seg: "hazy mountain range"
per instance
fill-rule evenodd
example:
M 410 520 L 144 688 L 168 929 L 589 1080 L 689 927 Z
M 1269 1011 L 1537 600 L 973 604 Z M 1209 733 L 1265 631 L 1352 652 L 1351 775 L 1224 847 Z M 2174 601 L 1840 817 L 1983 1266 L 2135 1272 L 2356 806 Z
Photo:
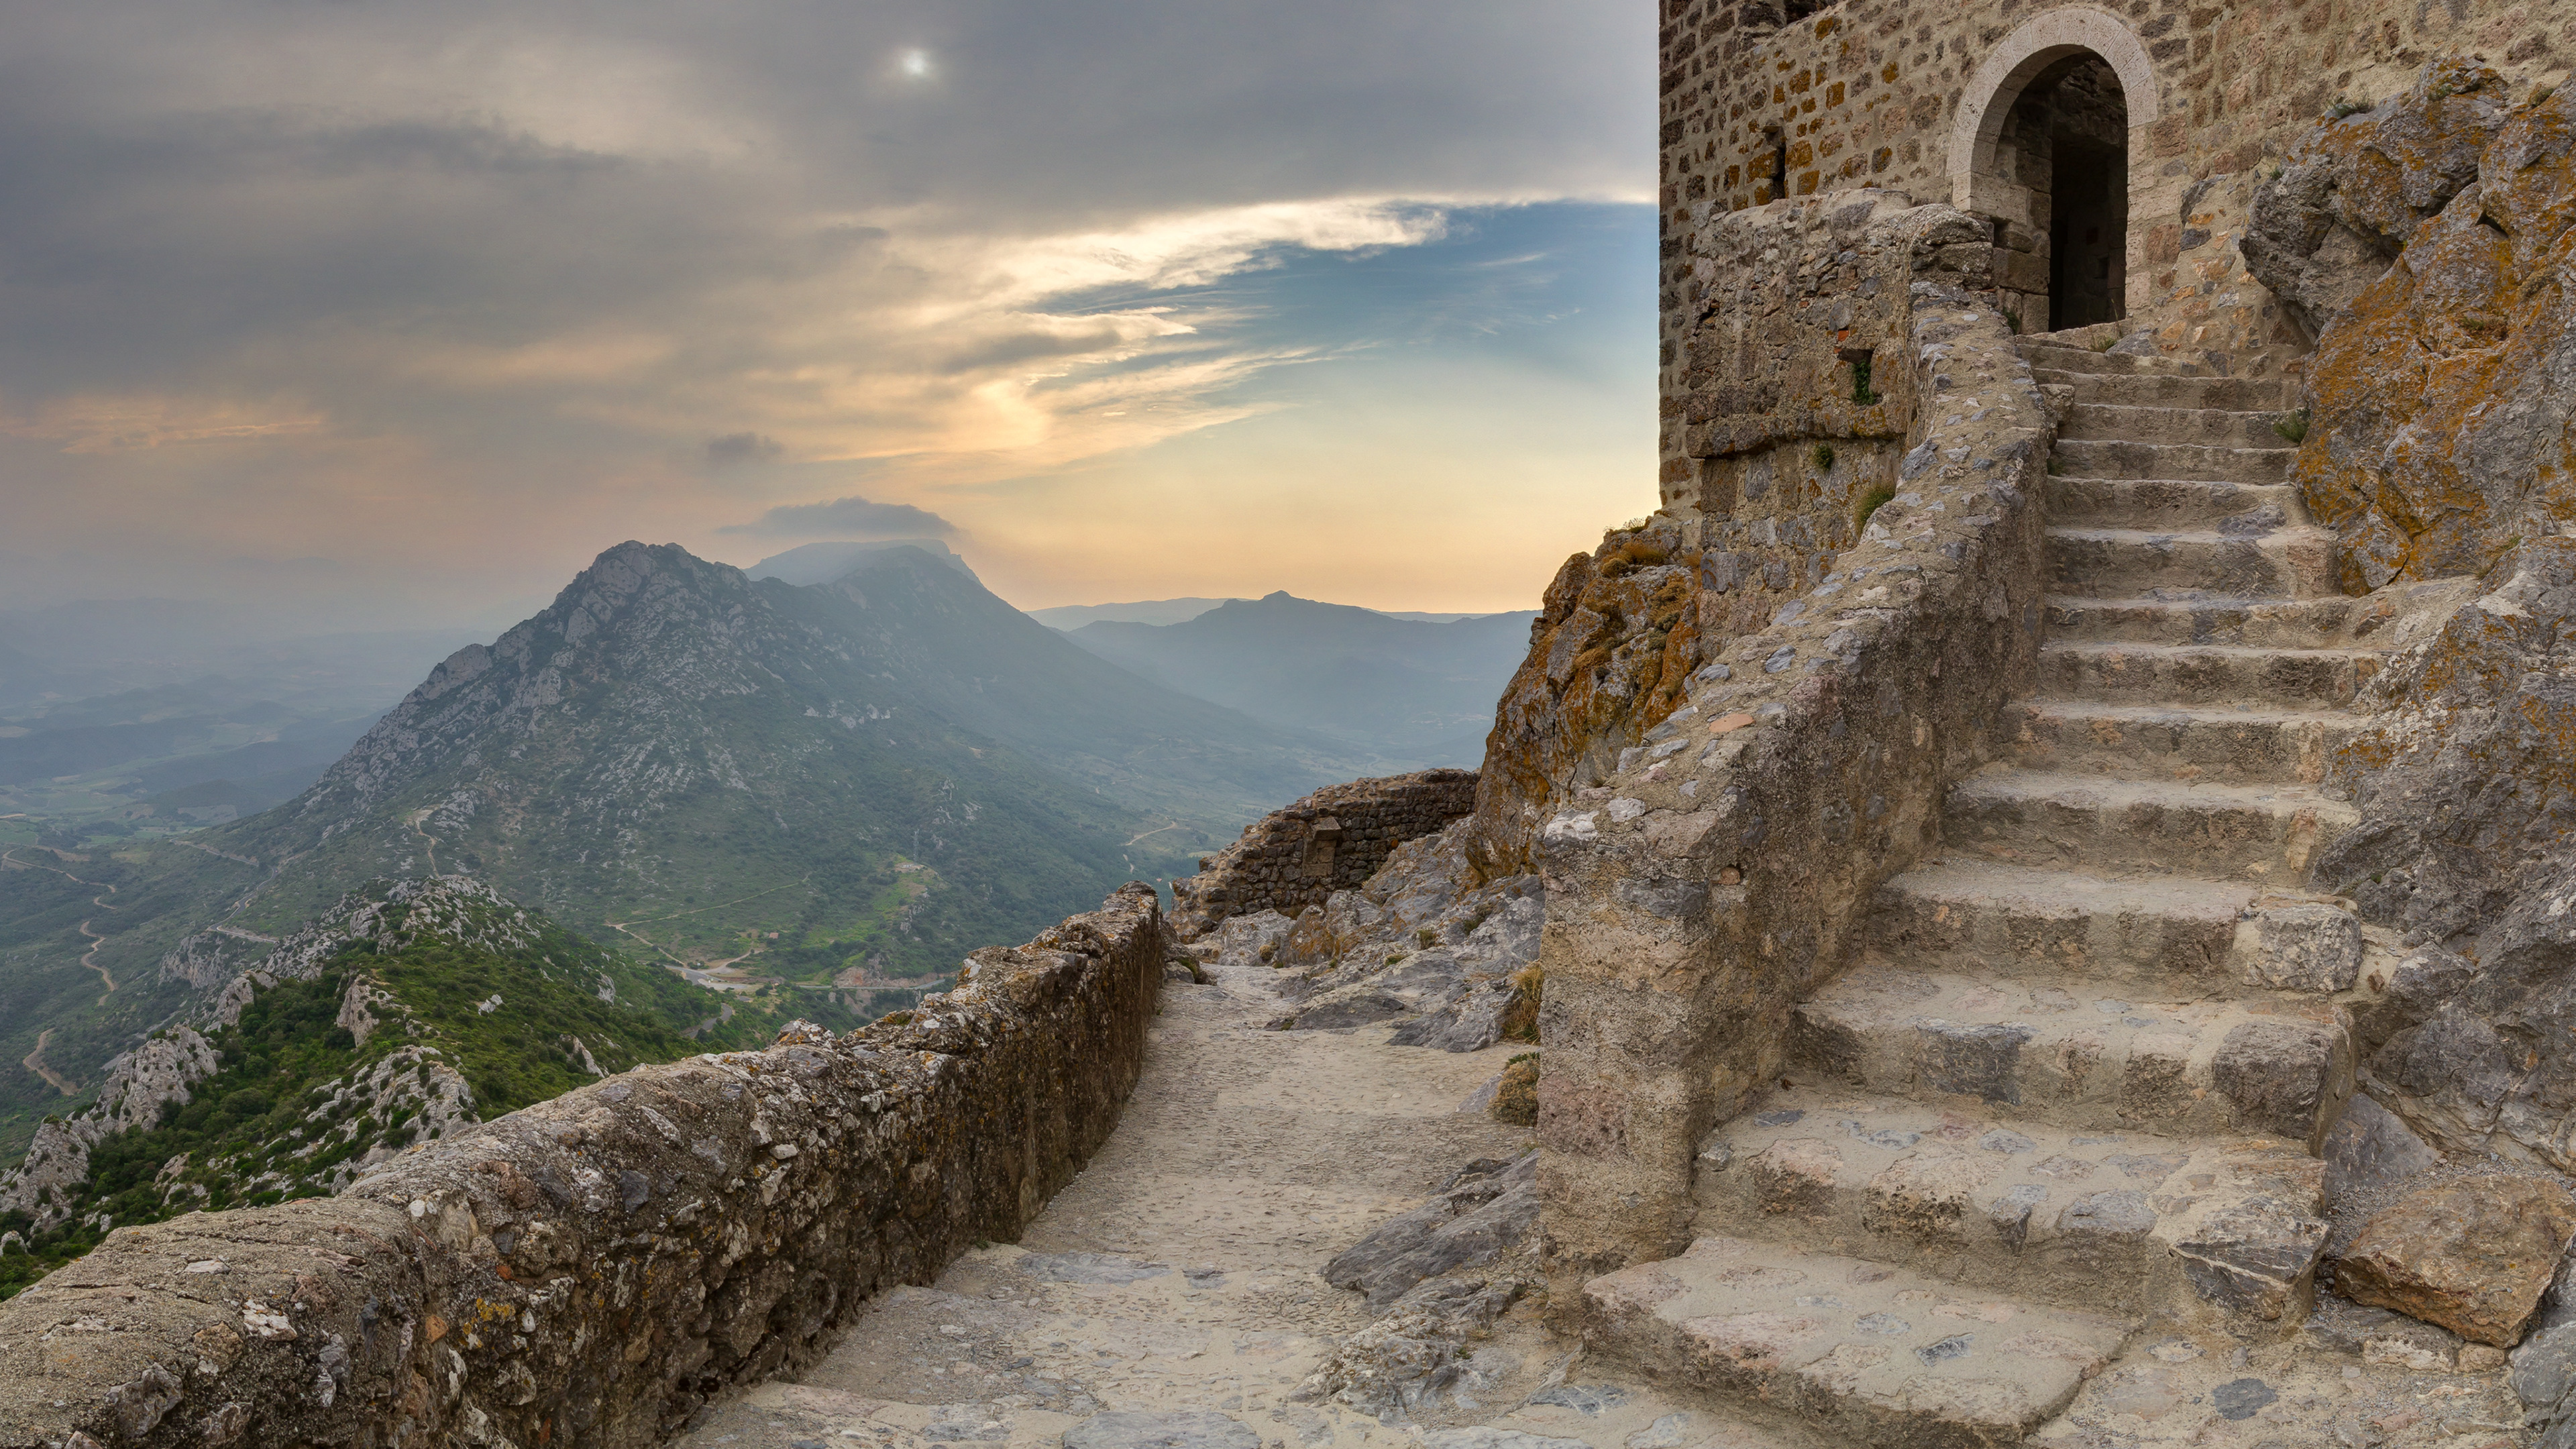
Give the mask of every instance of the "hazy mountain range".
M 1415 765 L 1477 765 L 1499 693 L 1526 651 L 1533 612 L 1513 612 L 1434 623 L 1276 593 L 1257 600 L 1227 600 L 1182 622 L 1161 625 L 1101 620 L 1072 629 L 1066 638 L 1137 675 L 1280 725 L 1303 728 Z

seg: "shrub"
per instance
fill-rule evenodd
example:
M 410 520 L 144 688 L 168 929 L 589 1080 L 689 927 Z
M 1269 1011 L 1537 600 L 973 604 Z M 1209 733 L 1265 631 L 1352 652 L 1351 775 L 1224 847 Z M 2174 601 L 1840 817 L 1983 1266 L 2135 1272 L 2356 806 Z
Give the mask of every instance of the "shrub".
M 1536 1087 L 1538 1083 L 1540 1059 L 1538 1052 L 1518 1054 L 1511 1058 L 1501 1073 L 1489 1111 L 1494 1120 L 1514 1125 L 1534 1126 L 1537 1118 Z
M 2302 443 L 2307 433 L 2309 424 L 2309 411 L 2303 407 L 2283 414 L 2272 425 L 2276 434 L 2294 445 Z
M 1855 532 L 1866 528 L 1871 517 L 1879 507 L 1892 500 L 1894 493 L 1892 485 L 1880 484 L 1867 491 L 1859 500 L 1855 517 Z
M 1543 967 L 1534 963 L 1517 972 L 1510 978 L 1513 994 L 1502 1015 L 1501 1036 L 1508 1040 L 1534 1042 L 1538 1041 L 1538 1017 L 1545 977 Z
M 1810 458 L 1815 468 L 1820 472 L 1830 471 L 1834 464 L 1836 457 L 1835 451 L 1830 445 L 1819 443 L 1811 451 Z

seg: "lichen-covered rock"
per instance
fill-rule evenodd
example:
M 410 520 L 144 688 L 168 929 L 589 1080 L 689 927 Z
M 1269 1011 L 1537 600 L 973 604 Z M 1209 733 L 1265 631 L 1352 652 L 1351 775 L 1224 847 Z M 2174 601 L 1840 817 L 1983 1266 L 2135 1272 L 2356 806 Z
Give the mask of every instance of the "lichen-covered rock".
M 2306 370 L 2310 412 L 2294 475 L 2316 520 L 2336 532 L 2343 587 L 2360 594 L 2392 582 L 2481 572 L 2516 543 L 2553 535 L 2575 519 L 2576 306 L 2558 277 L 2576 240 L 2576 91 L 2563 87 L 2541 99 L 2510 104 L 2496 74 L 2463 61 L 2434 63 L 2413 90 L 2365 115 L 2328 123 L 2262 191 L 2245 251 L 2257 274 L 2323 331 Z
M 2337 1290 L 2356 1302 L 2388 1308 L 2444 1327 L 2474 1342 L 2510 1348 L 2519 1342 L 2576 1229 L 2576 1196 L 2562 1182 L 2542 1177 L 2484 1175 L 2447 1179 L 2414 1190 L 2372 1216 L 2336 1263 Z
M 1700 570 L 1706 559 L 1677 520 L 1661 518 L 1611 533 L 1594 553 L 1570 556 L 1549 585 L 1533 628 L 1530 651 L 1500 698 L 1478 786 L 1471 860 L 1488 877 L 1532 871 L 1539 830 L 1554 805 L 1616 770 L 1620 756 L 1681 704 L 1690 674 L 1701 663 Z
M 2315 335 L 2347 317 L 2357 294 L 2379 278 L 2421 225 L 2477 177 L 2481 153 L 2504 120 L 2506 85 L 2494 72 L 2467 60 L 2443 59 L 2428 65 L 2414 88 L 2369 110 L 2329 120 L 2258 190 L 2241 247 L 2250 271 Z

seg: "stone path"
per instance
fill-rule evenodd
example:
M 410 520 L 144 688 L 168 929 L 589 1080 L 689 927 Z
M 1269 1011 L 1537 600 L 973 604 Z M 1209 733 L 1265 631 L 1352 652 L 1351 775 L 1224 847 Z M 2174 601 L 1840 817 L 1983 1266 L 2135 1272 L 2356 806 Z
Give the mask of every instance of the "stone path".
M 1099 1446 L 1148 1442 L 1122 1414 L 1211 1413 L 1183 1443 L 1238 1449 L 1410 1444 L 1410 1427 L 1383 1425 L 1341 1406 L 1292 1403 L 1291 1396 L 1336 1340 L 1370 1322 L 1359 1294 L 1324 1284 L 1317 1269 L 1385 1219 L 1421 1203 L 1468 1163 L 1519 1155 L 1529 1134 L 1456 1109 L 1501 1068 L 1509 1048 L 1461 1054 L 1388 1045 L 1391 1023 L 1334 1031 L 1263 1030 L 1283 1006 L 1267 968 L 1214 962 L 1211 985 L 1169 984 L 1141 1084 L 1110 1144 L 1013 1244 L 970 1252 L 929 1288 L 902 1288 L 871 1305 L 832 1355 L 793 1384 L 767 1385 L 717 1410 L 681 1442 L 693 1449 L 959 1442 Z M 1539 1303 L 1527 1300 L 1510 1311 L 1475 1358 L 1483 1383 L 1416 1424 L 1473 1427 L 1449 1449 L 1544 1449 L 1497 1433 L 1629 1449 L 1822 1449 L 1804 1436 L 1756 1429 L 1633 1383 L 1600 1383 L 1575 1349 L 1538 1326 Z M 1064 1435 L 1108 1414 L 1087 1438 Z

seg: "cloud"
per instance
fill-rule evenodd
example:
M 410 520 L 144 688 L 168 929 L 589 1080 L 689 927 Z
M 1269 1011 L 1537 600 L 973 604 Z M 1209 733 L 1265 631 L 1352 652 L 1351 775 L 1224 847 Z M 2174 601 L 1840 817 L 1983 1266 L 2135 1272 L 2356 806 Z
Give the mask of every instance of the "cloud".
M 951 536 L 960 530 L 936 514 L 908 504 L 878 503 L 857 495 L 824 502 L 773 507 L 756 522 L 720 527 L 719 533 L 791 536 L 857 535 L 879 537 Z
M 748 464 L 774 462 L 784 455 L 784 446 L 775 439 L 755 432 L 743 431 L 712 438 L 706 442 L 705 453 L 709 467 L 726 468 Z

